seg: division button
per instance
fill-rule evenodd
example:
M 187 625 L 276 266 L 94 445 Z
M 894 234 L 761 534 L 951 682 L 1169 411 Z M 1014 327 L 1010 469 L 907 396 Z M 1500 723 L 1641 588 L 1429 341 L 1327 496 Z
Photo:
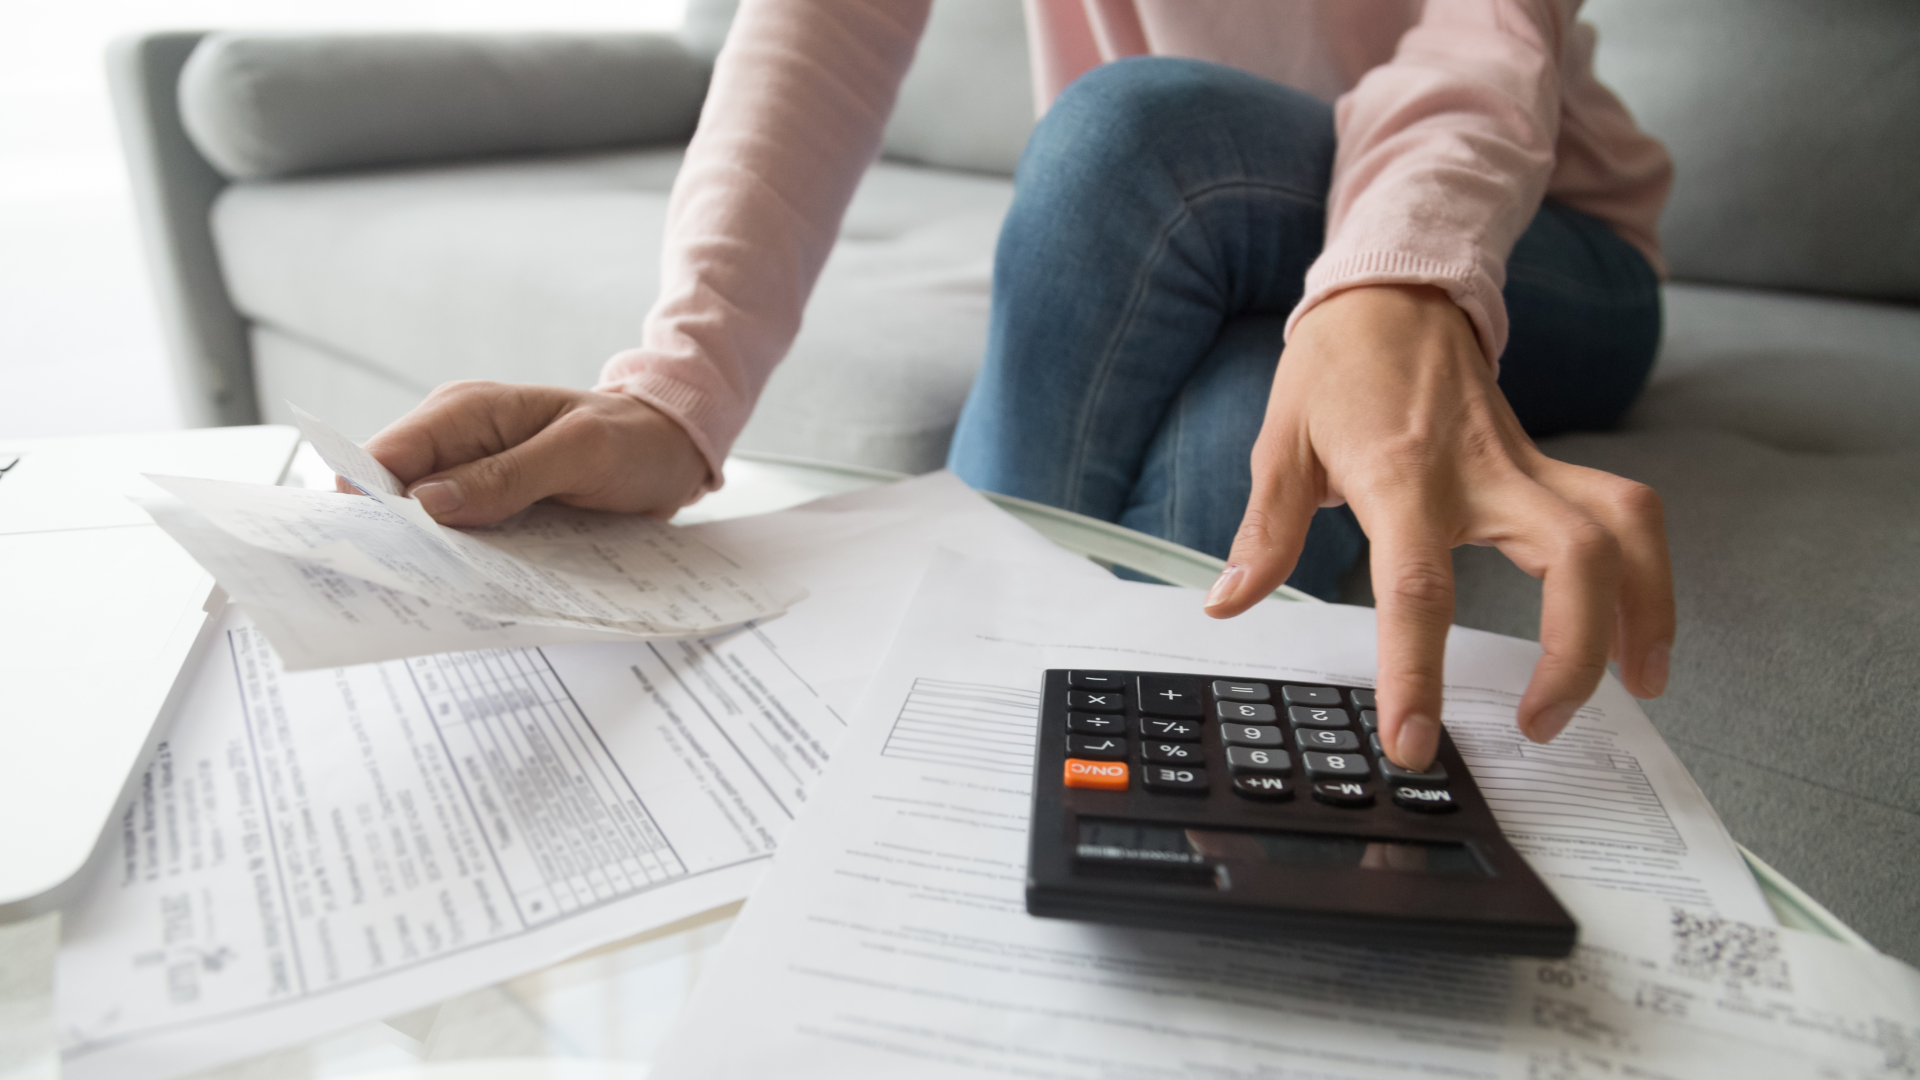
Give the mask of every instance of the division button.
M 1067 752 L 1070 757 L 1105 760 L 1121 760 L 1126 756 L 1127 744 L 1126 739 L 1107 736 L 1067 735 Z
M 1085 713 L 1070 713 L 1068 717 L 1067 730 L 1071 732 L 1090 734 L 1124 735 L 1126 730 L 1125 717 L 1109 714 Z
M 1338 807 L 1351 808 L 1371 806 L 1375 798 L 1374 793 L 1368 785 L 1354 782 L 1321 782 L 1313 785 L 1313 796 L 1317 801 Z
M 1235 746 L 1230 746 L 1225 751 L 1229 770 L 1235 774 L 1263 772 L 1274 773 L 1285 773 L 1291 770 L 1290 754 L 1282 750 Z
M 1117 691 L 1073 691 L 1068 693 L 1068 706 L 1073 709 L 1108 712 L 1118 712 L 1124 709 L 1125 702 L 1124 695 Z
M 1348 725 L 1351 716 L 1344 710 L 1337 708 L 1324 708 L 1304 706 L 1291 706 L 1288 710 L 1289 721 L 1295 726 L 1344 727 Z
M 1203 715 L 1201 700 L 1201 684 L 1197 679 L 1143 675 L 1138 677 L 1138 698 L 1140 710 L 1151 715 L 1171 717 L 1199 717 Z
M 1394 789 L 1394 802 L 1405 809 L 1427 813 L 1445 813 L 1457 809 L 1458 805 L 1451 791 L 1440 788 L 1401 786 Z
M 1448 782 L 1448 775 L 1444 765 L 1436 760 L 1426 770 L 1417 772 L 1403 768 L 1382 755 L 1379 762 L 1380 769 L 1383 776 L 1394 785 L 1417 786 L 1445 786 Z
M 1292 685 L 1285 685 L 1282 689 L 1283 700 L 1290 705 L 1300 705 L 1330 707 L 1337 707 L 1343 704 L 1340 691 L 1327 687 L 1316 687 Z
M 1308 776 L 1315 779 L 1350 778 L 1367 778 L 1371 773 L 1365 756 L 1357 753 L 1333 753 L 1303 752 L 1302 757 Z
M 1303 751 L 1308 749 L 1332 752 L 1359 750 L 1359 743 L 1355 734 L 1349 730 L 1329 728 L 1304 728 L 1296 732 L 1297 743 Z
M 1292 790 L 1288 782 L 1279 776 L 1268 774 L 1248 774 L 1237 776 L 1233 779 L 1233 790 L 1243 797 L 1265 801 L 1281 801 L 1292 797 Z
M 1125 677 L 1117 672 L 1070 671 L 1068 675 L 1069 686 L 1077 689 L 1092 690 L 1124 691 Z
M 1204 793 L 1209 786 L 1204 769 L 1179 766 L 1157 765 L 1147 765 L 1142 768 L 1143 781 L 1146 788 L 1153 791 L 1187 793 Z
M 1069 758 L 1065 761 L 1064 787 L 1122 791 L 1127 790 L 1129 773 L 1128 764 L 1118 761 L 1098 761 Z
M 1204 752 L 1197 743 L 1151 741 L 1143 743 L 1142 756 L 1145 761 L 1152 764 L 1173 764 L 1200 765 L 1204 763 Z
M 1216 699 L 1253 702 L 1267 702 L 1270 698 L 1270 688 L 1264 683 L 1248 681 L 1215 680 L 1212 684 L 1213 693 Z
M 1143 717 L 1140 722 L 1142 738 L 1175 741 L 1196 741 L 1200 740 L 1201 722 L 1196 720 L 1162 720 Z
M 1231 746 L 1239 746 L 1277 748 L 1284 746 L 1284 735 L 1281 728 L 1273 726 L 1230 724 L 1222 724 L 1220 730 L 1222 741 Z
M 1272 705 L 1230 701 L 1217 701 L 1216 706 L 1216 715 L 1223 721 L 1234 721 L 1250 723 L 1274 723 L 1278 719 Z
M 1354 689 L 1349 691 L 1353 706 L 1359 710 L 1376 710 L 1376 699 L 1374 690 L 1366 689 Z

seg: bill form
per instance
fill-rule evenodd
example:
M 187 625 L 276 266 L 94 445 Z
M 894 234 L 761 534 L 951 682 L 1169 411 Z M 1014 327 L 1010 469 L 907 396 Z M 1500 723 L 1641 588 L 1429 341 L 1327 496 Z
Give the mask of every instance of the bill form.
M 496 648 L 290 673 L 252 619 L 235 610 L 107 845 L 105 865 L 66 916 L 55 985 L 66 1077 L 161 1080 L 435 1002 L 744 897 L 824 768 L 936 545 L 951 542 L 1046 566 L 1051 576 L 1105 578 L 1105 571 L 1052 545 L 944 473 L 756 518 L 693 525 L 691 537 L 733 549 L 814 592 L 786 617 L 711 639 Z
M 637 515 L 602 513 L 542 503 L 493 526 L 461 530 L 440 525 L 366 452 L 302 412 L 301 427 L 330 466 L 361 489 L 366 497 L 303 489 L 150 475 L 172 498 L 142 501 L 152 518 L 215 576 L 230 597 L 251 613 L 288 670 L 303 670 L 478 647 L 697 636 L 780 615 L 805 592 L 757 572 L 678 527 Z
M 1204 619 L 1186 595 L 1146 585 L 1050 580 L 1043 574 L 945 556 L 937 560 L 805 819 L 790 833 L 654 1067 L 658 1079 L 771 1076 L 1353 1078 L 1367 1077 L 1911 1076 L 1920 1046 L 1920 979 L 1898 962 L 1776 927 L 1720 823 L 1632 701 L 1611 680 L 1560 741 L 1541 753 L 1509 743 L 1501 729 L 1539 651 L 1535 644 L 1457 629 L 1449 644 L 1447 719 L 1502 821 L 1583 926 L 1583 946 L 1565 962 L 1453 956 L 1126 930 L 1027 916 L 1023 900 L 1031 742 L 1041 671 L 1049 667 L 1195 671 L 1349 681 L 1373 671 L 1373 614 L 1360 609 L 1269 603 L 1228 624 Z

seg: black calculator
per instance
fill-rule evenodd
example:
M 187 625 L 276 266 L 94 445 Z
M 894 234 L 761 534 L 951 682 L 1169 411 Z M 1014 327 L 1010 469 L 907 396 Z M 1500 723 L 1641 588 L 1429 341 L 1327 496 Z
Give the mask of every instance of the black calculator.
M 1400 768 L 1385 756 L 1377 735 L 1372 690 L 1321 683 L 1170 673 L 1047 670 L 1039 713 L 1026 901 L 1032 915 L 1168 930 L 1295 938 L 1379 947 L 1560 957 L 1572 951 L 1578 926 L 1501 831 L 1450 737 L 1443 733 L 1434 765 L 1419 773 Z

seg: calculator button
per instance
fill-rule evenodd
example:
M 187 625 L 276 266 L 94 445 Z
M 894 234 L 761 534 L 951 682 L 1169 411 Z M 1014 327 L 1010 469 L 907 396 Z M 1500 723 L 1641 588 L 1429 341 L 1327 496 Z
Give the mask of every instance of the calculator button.
M 1286 685 L 1282 689 L 1282 696 L 1286 704 L 1331 707 L 1337 707 L 1343 704 L 1340 692 L 1332 688 Z
M 1402 768 L 1383 755 L 1379 762 L 1381 772 L 1384 778 L 1396 785 L 1415 786 L 1445 786 L 1448 782 L 1448 775 L 1443 764 L 1437 761 L 1433 762 L 1426 771 L 1417 772 Z
M 1369 735 L 1369 744 L 1374 755 L 1384 757 L 1385 753 L 1379 734 L 1376 732 Z
M 1308 776 L 1314 778 L 1365 778 L 1371 774 L 1366 757 L 1357 753 L 1334 754 L 1313 752 L 1303 752 L 1302 757 Z
M 1216 699 L 1253 702 L 1267 702 L 1270 698 L 1270 690 L 1266 684 L 1258 682 L 1241 682 L 1225 680 L 1215 680 L 1212 684 L 1213 693 Z
M 1067 751 L 1070 756 L 1078 758 L 1109 760 L 1120 760 L 1126 756 L 1127 744 L 1125 739 L 1108 736 L 1067 735 Z
M 1367 689 L 1354 689 L 1349 692 L 1354 707 L 1359 710 L 1372 710 L 1376 709 L 1375 691 Z
M 1285 773 L 1291 770 L 1290 754 L 1283 750 L 1238 746 L 1231 746 L 1226 749 L 1226 758 L 1230 771 L 1236 774 L 1262 772 Z
M 1292 790 L 1287 781 L 1278 776 L 1267 774 L 1249 774 L 1235 777 L 1232 785 L 1235 792 L 1243 797 L 1266 801 L 1279 801 L 1291 798 Z
M 1195 679 L 1143 675 L 1138 677 L 1140 710 L 1151 715 L 1173 717 L 1199 717 L 1203 715 L 1201 704 L 1201 684 Z
M 1241 746 L 1278 748 L 1284 746 L 1284 735 L 1281 728 L 1273 726 L 1230 724 L 1222 724 L 1220 730 L 1223 742 L 1231 746 Z
M 1313 785 L 1313 796 L 1317 801 L 1338 807 L 1353 808 L 1371 806 L 1375 798 L 1373 791 L 1367 785 L 1353 782 L 1321 782 Z
M 1191 720 L 1162 720 L 1143 717 L 1140 722 L 1142 738 L 1175 741 L 1198 741 L 1200 737 L 1201 725 L 1199 721 Z
M 1325 728 L 1301 729 L 1295 735 L 1301 750 L 1311 749 L 1333 752 L 1359 750 L 1359 743 L 1355 734 L 1349 730 Z
M 1459 807 L 1452 791 L 1440 788 L 1400 786 L 1394 789 L 1394 802 L 1405 809 L 1427 813 L 1443 813 L 1453 811 Z
M 1124 695 L 1117 691 L 1075 691 L 1068 694 L 1068 706 L 1073 709 L 1109 712 L 1123 711 L 1125 703 Z
M 1069 758 L 1065 761 L 1064 782 L 1065 787 L 1123 791 L 1128 789 L 1129 772 L 1127 763 L 1118 761 L 1100 761 Z
M 1362 727 L 1369 732 L 1377 731 L 1378 725 L 1378 719 L 1377 712 L 1370 710 L 1365 710 L 1360 713 L 1360 722 Z
M 1180 766 L 1158 765 L 1145 765 L 1142 770 L 1144 784 L 1149 790 L 1185 793 L 1205 793 L 1209 785 L 1204 769 Z
M 1278 719 L 1272 705 L 1230 701 L 1218 701 L 1216 705 L 1216 715 L 1223 721 L 1235 721 L 1251 723 L 1274 723 Z
M 1089 713 L 1070 713 L 1068 717 L 1067 730 L 1074 733 L 1092 734 L 1124 735 L 1126 730 L 1125 718 L 1117 715 Z
M 1124 691 L 1125 677 L 1119 673 L 1086 671 L 1070 671 L 1068 677 L 1069 685 L 1074 688 L 1088 690 L 1103 690 Z
M 1204 762 L 1204 753 L 1197 743 L 1165 742 L 1143 742 L 1142 757 L 1146 762 L 1156 764 L 1177 764 L 1198 765 Z
M 1305 706 L 1293 706 L 1288 709 L 1289 720 L 1295 726 L 1344 727 L 1349 723 L 1350 717 L 1345 710 L 1337 708 L 1321 708 Z

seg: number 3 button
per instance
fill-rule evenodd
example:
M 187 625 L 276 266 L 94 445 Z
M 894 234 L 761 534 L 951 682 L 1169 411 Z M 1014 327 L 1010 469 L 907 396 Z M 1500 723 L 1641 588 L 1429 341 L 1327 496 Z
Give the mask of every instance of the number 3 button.
M 1364 756 L 1356 753 L 1341 754 L 1335 753 L 1303 752 L 1301 756 L 1309 778 L 1362 778 L 1370 775 L 1370 769 Z

